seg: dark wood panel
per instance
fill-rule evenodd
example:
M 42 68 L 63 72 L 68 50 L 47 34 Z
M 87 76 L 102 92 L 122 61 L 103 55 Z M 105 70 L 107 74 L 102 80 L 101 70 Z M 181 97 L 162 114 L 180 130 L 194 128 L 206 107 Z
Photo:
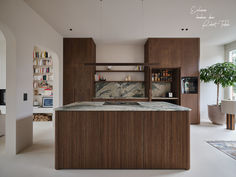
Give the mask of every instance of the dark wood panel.
M 74 69 L 74 65 L 73 52 L 70 51 L 73 49 L 73 41 L 68 39 L 65 39 L 64 37 L 63 42 L 63 105 L 68 104 L 72 102 L 74 102 L 74 88 L 73 83 L 74 85 L 74 73 L 73 75 Z
M 102 143 L 100 134 L 101 132 L 101 119 L 104 117 L 102 112 L 97 113 L 95 112 L 81 112 L 78 115 L 77 112 L 61 112 L 57 112 L 56 121 L 56 169 L 67 168 L 101 168 L 102 162 L 102 154 L 101 143 Z
M 192 109 L 192 111 L 190 113 L 190 120 L 191 124 L 198 124 L 200 123 L 199 102 L 199 94 L 182 94 L 181 99 L 181 105 Z
M 149 116 L 144 119 L 144 168 L 148 168 L 173 169 L 173 168 L 180 169 L 190 169 L 190 153 L 189 148 L 190 144 L 189 135 L 189 121 L 187 112 L 151 112 Z
M 179 50 L 180 46 L 180 41 L 175 38 L 149 38 L 147 47 L 149 47 L 149 49 L 147 49 L 148 55 L 147 53 L 148 57 L 147 61 L 150 63 L 159 63 L 159 66 L 164 68 L 165 67 L 180 67 L 181 65 L 181 51 Z
M 186 38 L 181 40 L 182 42 L 182 61 L 181 66 L 182 70 L 181 73 L 182 77 L 199 76 L 199 66 L 200 48 L 200 39 L 198 38 Z
M 182 77 L 189 77 L 194 76 L 199 77 L 199 68 L 200 46 L 200 38 L 149 38 L 145 44 L 145 63 L 151 63 L 155 62 L 159 63 L 159 68 L 170 68 L 179 67 L 181 68 L 180 75 Z M 192 102 L 191 96 L 185 95 L 186 96 L 181 95 L 179 91 L 174 89 L 174 85 L 172 83 L 172 92 L 179 94 L 179 101 L 175 103 L 184 106 L 191 107 L 192 111 L 190 117 L 192 123 L 200 123 L 199 102 L 200 104 L 200 87 L 198 84 L 198 96 L 194 97 L 194 103 L 190 103 Z M 147 82 L 144 86 L 150 86 Z M 145 78 L 146 82 L 149 81 Z M 147 96 L 150 93 L 146 93 Z M 175 87 L 177 89 L 180 87 Z
M 143 168 L 143 120 L 144 114 L 139 112 L 104 112 L 104 121 L 103 125 L 104 125 L 102 133 L 103 145 L 103 151 L 104 155 L 103 158 L 104 168 Z
M 159 63 L 84 63 L 85 66 L 139 66 L 137 65 L 144 66 L 150 66 L 157 65 L 158 67 Z
M 76 112 L 69 112 L 57 111 L 55 124 L 55 169 L 68 168 L 108 168 L 112 169 L 119 168 L 119 169 L 126 168 L 134 169 L 143 168 L 170 168 L 189 169 L 190 161 L 189 138 L 189 112 L 183 112 L 118 112 L 114 111 L 108 112 L 99 112 L 95 111 L 91 112 L 86 111 Z
M 63 55 L 63 64 L 64 62 L 63 69 L 63 105 L 77 101 L 87 101 L 91 100 L 94 95 L 94 80 L 95 66 L 84 66 L 84 63 L 87 62 L 95 63 L 96 57 L 96 46 L 92 38 L 64 38 L 63 45 L 64 54 Z

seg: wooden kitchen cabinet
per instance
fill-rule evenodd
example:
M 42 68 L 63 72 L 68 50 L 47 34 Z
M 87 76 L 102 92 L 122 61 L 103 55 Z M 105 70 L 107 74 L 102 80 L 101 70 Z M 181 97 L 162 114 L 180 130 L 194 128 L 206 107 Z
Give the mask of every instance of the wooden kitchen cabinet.
M 89 111 L 83 110 L 81 111 L 56 111 L 55 126 L 55 168 L 58 169 L 190 169 L 190 138 L 189 111 L 94 111 Z
M 190 121 L 195 124 L 200 122 L 200 114 L 199 105 L 200 101 L 199 72 L 200 46 L 200 38 L 149 38 L 145 44 L 145 63 L 156 64 L 151 67 L 162 68 L 180 68 L 180 76 L 179 81 L 183 77 L 196 77 L 198 81 L 197 88 L 197 93 L 193 94 L 181 94 L 179 99 L 182 106 L 190 107 L 193 110 L 190 114 Z M 150 81 L 146 83 L 146 87 L 150 89 Z M 150 93 L 145 93 L 147 97 Z M 145 72 L 146 75 L 151 72 Z M 178 88 L 180 87 L 175 87 Z
M 157 169 L 155 168 L 164 169 L 162 168 L 171 169 L 189 169 L 190 159 L 190 152 L 189 147 L 190 141 L 189 132 L 190 134 L 189 125 L 189 112 L 149 112 L 150 116 L 146 116 L 144 119 L 144 168 L 151 169 Z
M 84 63 L 88 62 L 92 63 L 96 63 L 96 47 L 94 42 L 92 38 L 64 38 L 63 41 L 63 105 L 79 101 L 88 101 L 92 99 L 94 92 L 94 81 L 93 79 L 95 70 L 95 66 L 85 66 Z
M 182 54 L 180 49 L 181 47 L 181 41 L 177 40 L 175 39 L 177 38 L 149 38 L 146 43 L 145 46 L 146 49 L 145 50 L 147 53 L 145 59 L 146 59 L 145 62 L 148 63 L 156 63 L 157 65 L 158 66 L 164 68 L 171 68 L 180 67 L 181 65 L 181 54 Z

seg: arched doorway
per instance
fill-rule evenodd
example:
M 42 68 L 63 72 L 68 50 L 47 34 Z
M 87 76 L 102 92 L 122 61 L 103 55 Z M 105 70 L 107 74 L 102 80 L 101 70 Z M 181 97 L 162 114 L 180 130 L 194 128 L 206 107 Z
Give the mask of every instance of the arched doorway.
M 7 154 L 14 155 L 16 154 L 16 100 L 16 49 L 16 41 L 14 36 L 10 29 L 4 24 L 0 22 L 0 30 L 4 36 L 6 43 L 6 95 L 5 93 L 6 101 L 6 107 L 5 128 L 5 133 L 6 137 L 5 142 L 5 151 Z
M 4 152 L 5 148 L 5 132 L 6 108 L 6 101 L 5 97 L 6 91 L 6 42 L 5 37 L 1 31 L 0 32 L 0 151 L 3 152 Z
M 59 59 L 57 54 L 48 48 L 37 45 L 37 46 L 34 47 L 33 54 L 33 90 L 34 88 L 33 107 L 34 105 L 33 113 L 37 114 L 38 113 L 51 113 L 53 114 L 52 120 L 54 120 L 54 114 L 53 108 L 60 106 L 59 99 Z M 47 100 L 50 102 L 51 98 L 53 103 L 50 107 L 50 105 L 45 105 L 45 102 L 42 100 Z M 46 119 L 47 121 L 46 114 L 45 115 L 45 121 Z M 43 115 L 41 118 L 43 119 L 44 119 Z M 40 117 L 34 119 L 40 119 Z

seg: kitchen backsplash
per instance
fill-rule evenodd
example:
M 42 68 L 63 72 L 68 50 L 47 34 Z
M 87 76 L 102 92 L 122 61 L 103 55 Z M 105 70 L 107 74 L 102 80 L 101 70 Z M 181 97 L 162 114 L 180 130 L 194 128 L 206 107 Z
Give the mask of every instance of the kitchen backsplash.
M 144 83 L 138 82 L 98 82 L 95 84 L 96 98 L 136 98 L 145 97 L 145 90 Z
M 140 82 L 96 82 L 95 84 L 96 98 L 140 98 L 145 97 L 145 88 L 144 83 Z M 169 92 L 171 87 L 170 83 L 153 83 L 152 86 L 152 96 L 155 97 L 165 96 L 167 92 Z
M 171 90 L 171 84 L 167 82 L 168 83 L 152 83 L 152 97 L 165 97 L 167 92 L 170 92 Z

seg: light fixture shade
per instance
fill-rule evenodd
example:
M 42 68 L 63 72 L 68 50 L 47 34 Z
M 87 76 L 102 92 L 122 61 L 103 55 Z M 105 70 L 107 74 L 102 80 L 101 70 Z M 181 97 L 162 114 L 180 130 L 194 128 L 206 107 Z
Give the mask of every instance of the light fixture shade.
M 236 114 L 236 100 L 222 100 L 221 105 L 221 110 L 223 113 L 232 114 Z

